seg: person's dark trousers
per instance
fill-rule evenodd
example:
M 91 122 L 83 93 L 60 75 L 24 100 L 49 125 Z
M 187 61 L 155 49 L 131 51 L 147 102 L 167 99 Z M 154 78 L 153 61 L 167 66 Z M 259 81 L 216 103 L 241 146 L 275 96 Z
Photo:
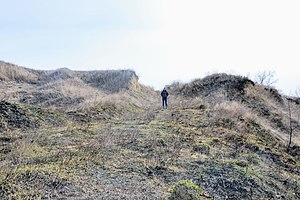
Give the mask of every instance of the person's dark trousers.
M 162 98 L 162 104 L 163 108 L 167 108 L 168 106 L 167 98 Z

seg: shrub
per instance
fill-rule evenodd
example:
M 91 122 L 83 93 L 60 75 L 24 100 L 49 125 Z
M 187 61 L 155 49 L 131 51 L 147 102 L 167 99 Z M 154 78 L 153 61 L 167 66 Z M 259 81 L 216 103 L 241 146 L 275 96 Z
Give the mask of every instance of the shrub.
M 171 200 L 198 200 L 202 199 L 201 195 L 201 191 L 199 186 L 193 183 L 192 181 L 188 180 L 181 180 L 173 185 L 169 190 L 170 194 L 171 193 L 168 199 Z

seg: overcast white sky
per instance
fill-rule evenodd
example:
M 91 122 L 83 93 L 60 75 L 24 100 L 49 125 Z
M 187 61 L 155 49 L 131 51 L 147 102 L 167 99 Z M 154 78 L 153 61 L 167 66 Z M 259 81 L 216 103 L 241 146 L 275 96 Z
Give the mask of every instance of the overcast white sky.
M 197 78 L 202 78 L 209 72 L 226 72 L 244 75 L 253 75 L 260 71 L 266 70 L 275 71 L 279 80 L 275 87 L 287 94 L 293 93 L 300 85 L 300 0 L 294 0 L 169 0 L 25 0 L 0 0 L 1 9 L 0 16 L 0 60 L 11 62 L 20 65 L 38 69 L 54 69 L 62 67 L 67 67 L 74 70 L 115 69 L 132 69 L 136 71 L 142 83 L 159 89 L 175 80 L 187 81 Z

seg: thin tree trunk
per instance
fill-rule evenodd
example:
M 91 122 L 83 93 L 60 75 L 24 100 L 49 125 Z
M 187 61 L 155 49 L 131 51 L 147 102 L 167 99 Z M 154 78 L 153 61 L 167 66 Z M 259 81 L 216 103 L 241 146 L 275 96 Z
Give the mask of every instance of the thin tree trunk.
M 291 145 L 292 139 L 292 135 L 293 131 L 292 124 L 291 111 L 290 104 L 290 100 L 288 100 L 288 106 L 289 118 L 290 132 L 289 137 L 288 150 L 289 150 Z

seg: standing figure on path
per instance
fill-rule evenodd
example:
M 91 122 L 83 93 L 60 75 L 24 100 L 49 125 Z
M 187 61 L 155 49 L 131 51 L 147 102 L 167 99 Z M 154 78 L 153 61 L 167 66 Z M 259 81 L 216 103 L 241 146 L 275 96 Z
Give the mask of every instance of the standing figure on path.
M 165 87 L 161 93 L 162 99 L 162 104 L 163 108 L 167 108 L 168 106 L 168 104 L 167 99 L 169 94 L 166 89 Z

